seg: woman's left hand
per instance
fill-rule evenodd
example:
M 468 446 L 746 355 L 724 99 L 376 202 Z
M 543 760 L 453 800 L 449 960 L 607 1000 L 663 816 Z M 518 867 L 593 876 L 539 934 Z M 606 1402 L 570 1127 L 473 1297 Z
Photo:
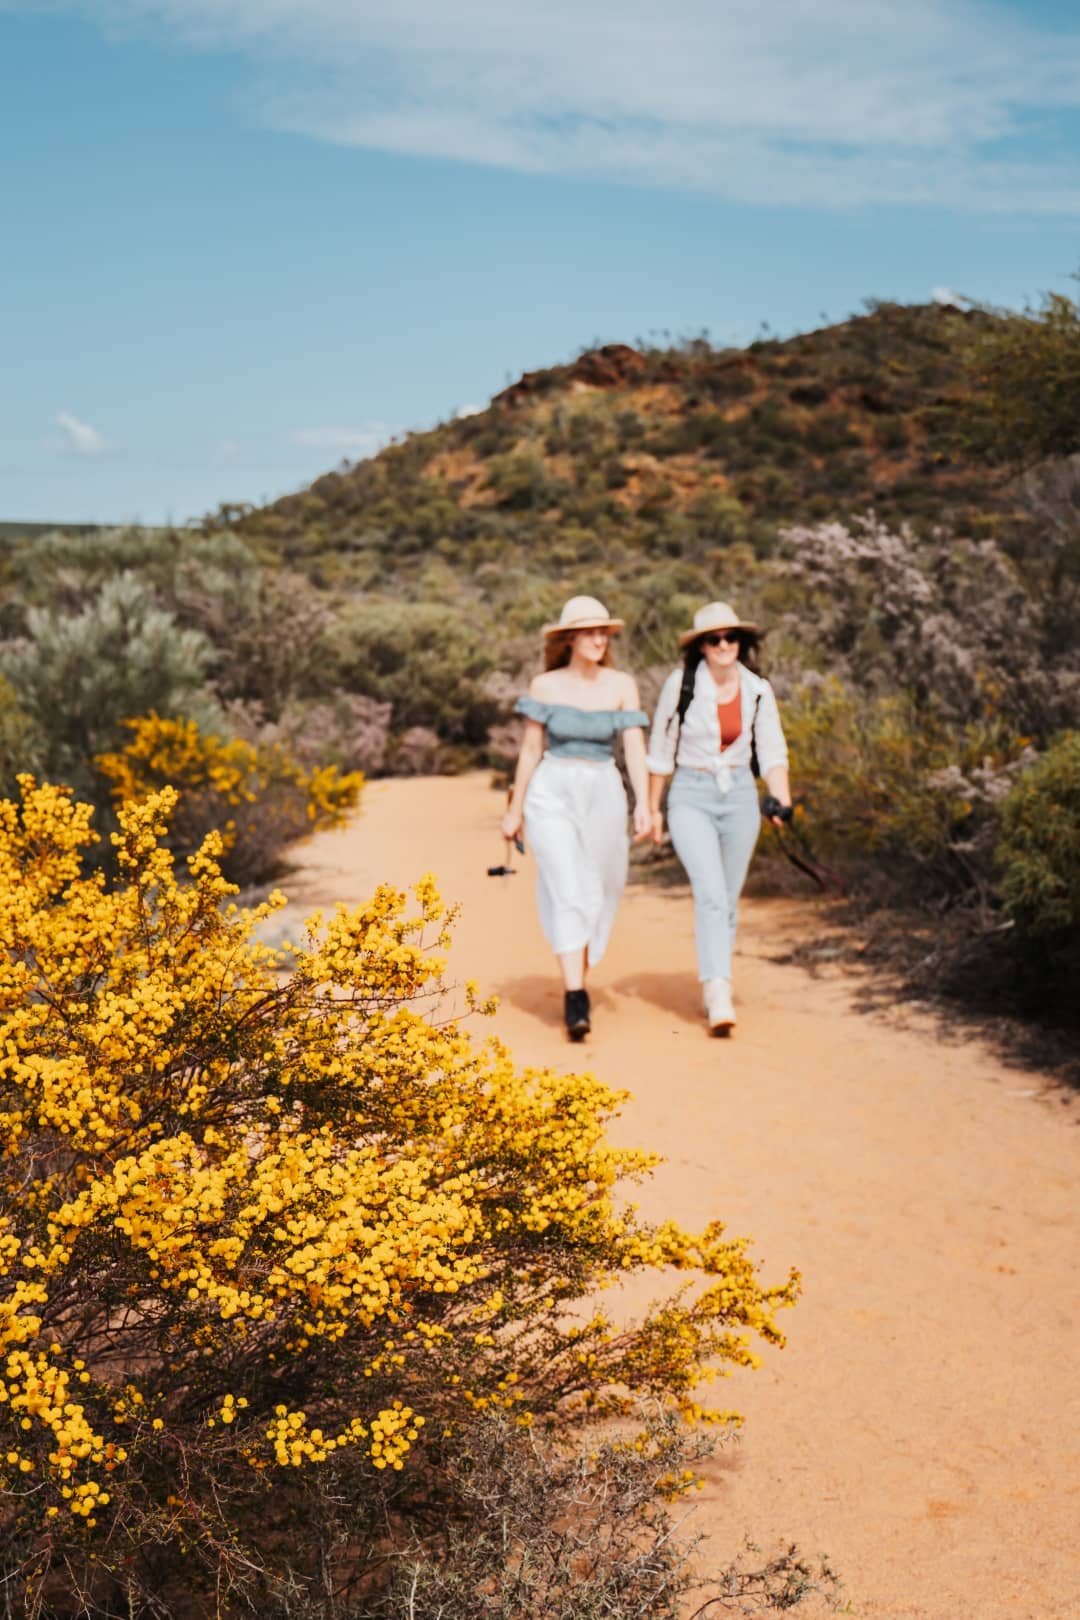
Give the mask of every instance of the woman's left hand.
M 652 829 L 652 818 L 647 806 L 638 803 L 634 808 L 633 817 L 634 841 L 639 842 L 645 840 L 650 836 Z

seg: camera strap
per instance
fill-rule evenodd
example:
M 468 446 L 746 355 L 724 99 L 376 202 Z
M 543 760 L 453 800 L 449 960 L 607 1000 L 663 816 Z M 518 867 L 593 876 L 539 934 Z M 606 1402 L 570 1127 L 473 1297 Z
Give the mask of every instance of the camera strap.
M 790 820 L 783 830 L 774 824 L 770 824 L 785 858 L 798 869 L 810 877 L 823 892 L 832 893 L 839 897 L 846 897 L 848 892 L 847 883 L 840 873 L 817 858 L 803 832 Z

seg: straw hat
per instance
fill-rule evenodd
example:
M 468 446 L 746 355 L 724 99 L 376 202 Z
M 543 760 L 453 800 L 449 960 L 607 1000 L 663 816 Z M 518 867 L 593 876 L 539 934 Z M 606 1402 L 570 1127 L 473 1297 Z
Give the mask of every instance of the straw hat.
M 756 635 L 761 633 L 759 626 L 752 622 L 741 620 L 730 604 L 723 602 L 712 602 L 698 609 L 694 615 L 693 628 L 679 636 L 679 647 L 686 647 L 689 643 L 710 632 L 731 629 L 737 629 Z
M 547 637 L 571 633 L 592 628 L 604 628 L 615 634 L 623 628 L 624 621 L 612 618 L 607 609 L 598 599 L 590 596 L 576 596 L 569 599 L 563 606 L 558 622 L 543 626 L 543 635 Z

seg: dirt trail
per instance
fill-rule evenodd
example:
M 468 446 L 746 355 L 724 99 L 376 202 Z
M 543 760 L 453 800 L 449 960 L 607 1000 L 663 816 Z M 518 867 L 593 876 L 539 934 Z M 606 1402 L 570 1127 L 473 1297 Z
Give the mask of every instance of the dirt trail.
M 375 783 L 365 791 L 363 812 L 346 830 L 317 837 L 306 846 L 288 892 L 299 910 L 365 897 L 379 880 L 405 884 L 433 869 L 446 895 L 464 903 L 451 972 L 501 996 L 495 1027 L 521 1063 L 588 1069 L 635 1094 L 617 1128 L 621 1139 L 661 1152 L 667 1161 L 640 1197 L 645 1211 L 696 1226 L 717 1215 L 735 1232 L 752 1232 L 768 1277 L 800 1267 L 805 1297 L 785 1319 L 788 1348 L 720 1387 L 716 1400 L 746 1413 L 744 1437 L 715 1463 L 695 1516 L 718 1560 L 734 1552 L 745 1533 L 767 1548 L 783 1536 L 830 1555 L 860 1620 L 1080 1620 L 1080 1246 L 1077 1242 L 1080 1112 L 1036 1077 L 1004 1066 L 976 1042 L 945 1044 L 931 1021 L 913 1014 L 865 1015 L 853 1011 L 850 977 L 815 978 L 771 960 L 782 936 L 814 929 L 814 909 L 777 901 L 745 904 L 736 979 L 739 1026 L 732 1041 L 708 1040 L 698 1011 L 688 894 L 631 887 L 621 908 L 610 953 L 594 977 L 594 1034 L 581 1049 L 568 1046 L 560 1030 L 561 998 L 536 918 L 531 860 L 512 878 L 488 880 L 483 869 L 500 858 L 499 799 L 478 777 Z

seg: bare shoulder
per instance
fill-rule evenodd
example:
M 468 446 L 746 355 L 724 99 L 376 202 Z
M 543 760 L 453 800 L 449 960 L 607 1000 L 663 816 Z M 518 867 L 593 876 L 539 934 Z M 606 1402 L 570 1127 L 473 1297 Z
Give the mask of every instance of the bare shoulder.
M 640 709 L 640 700 L 636 679 L 627 671 L 611 671 L 613 707 L 619 707 L 627 709 Z
M 557 700 L 560 689 L 560 683 L 557 678 L 562 672 L 557 670 L 541 672 L 535 676 L 530 684 L 529 695 L 539 700 L 551 702 Z

